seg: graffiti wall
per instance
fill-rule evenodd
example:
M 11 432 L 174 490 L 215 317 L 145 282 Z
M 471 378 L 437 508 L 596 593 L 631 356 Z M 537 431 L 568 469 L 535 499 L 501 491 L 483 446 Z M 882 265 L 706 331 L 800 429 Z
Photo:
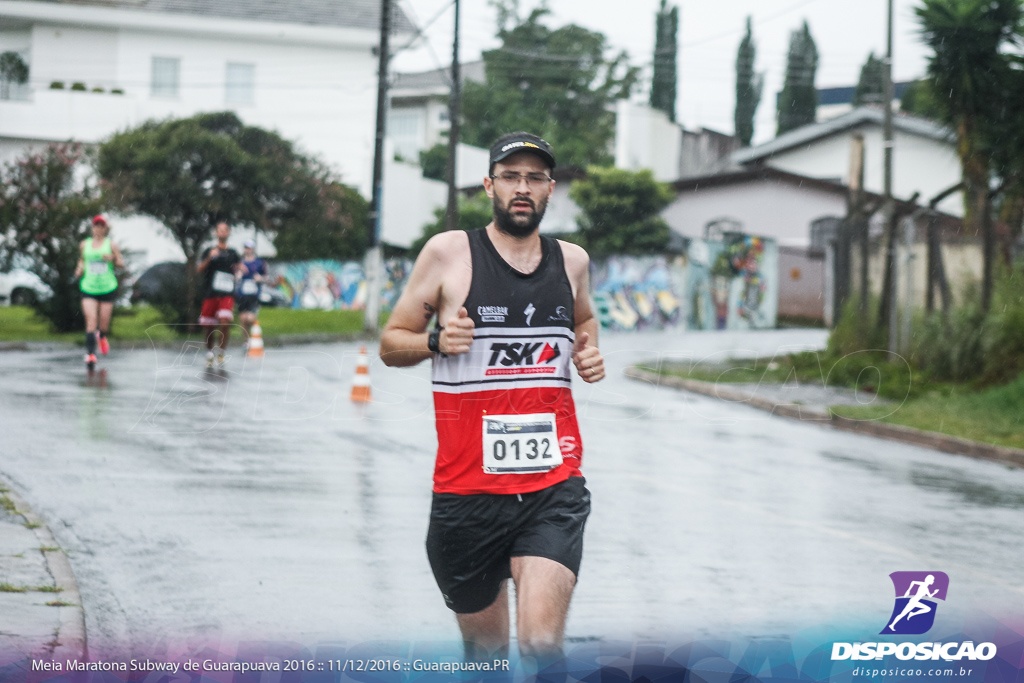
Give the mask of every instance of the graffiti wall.
M 592 261 L 591 277 L 597 313 L 603 327 L 620 330 L 683 328 L 704 330 L 717 329 L 759 329 L 775 327 L 778 301 L 778 248 L 773 240 L 731 232 L 721 240 L 691 240 L 684 254 L 677 256 L 622 256 Z
M 618 330 L 677 328 L 708 330 L 715 329 L 754 329 L 775 327 L 778 302 L 778 249 L 774 240 L 728 232 L 722 240 L 691 240 L 684 254 L 676 256 L 623 256 L 592 260 L 591 280 L 596 311 L 603 327 Z M 278 299 L 296 309 L 361 310 L 366 306 L 367 283 L 362 263 L 330 260 L 274 263 L 269 268 L 271 288 Z M 390 311 L 400 294 L 411 271 L 413 261 L 389 258 L 385 263 L 381 305 L 383 311 Z
M 297 309 L 345 310 L 362 310 L 366 305 L 368 285 L 362 263 L 352 261 L 344 262 L 333 260 L 312 260 L 308 261 L 275 263 L 269 266 L 269 278 L 273 292 L 281 299 L 290 302 L 291 307 Z M 412 261 L 400 259 L 389 259 L 385 261 L 381 304 L 382 311 L 390 311 L 402 289 L 411 270 Z

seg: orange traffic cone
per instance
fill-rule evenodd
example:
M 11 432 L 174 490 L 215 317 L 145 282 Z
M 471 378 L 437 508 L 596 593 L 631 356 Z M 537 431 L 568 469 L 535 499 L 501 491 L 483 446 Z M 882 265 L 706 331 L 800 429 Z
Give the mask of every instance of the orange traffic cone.
M 351 391 L 351 400 L 357 402 L 371 402 L 371 389 L 369 373 L 369 361 L 365 346 L 361 347 Z
M 257 319 L 254 323 L 251 330 L 247 355 L 249 357 L 264 357 L 264 346 L 261 327 Z

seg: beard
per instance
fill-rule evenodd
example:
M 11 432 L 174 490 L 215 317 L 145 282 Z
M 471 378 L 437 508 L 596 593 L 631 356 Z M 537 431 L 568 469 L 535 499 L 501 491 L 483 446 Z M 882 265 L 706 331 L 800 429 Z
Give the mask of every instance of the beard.
M 532 211 L 528 213 L 513 214 L 508 208 L 502 206 L 496 194 L 493 200 L 493 216 L 496 227 L 502 232 L 514 238 L 521 239 L 531 235 L 538 227 L 546 210 L 546 200 L 538 206 L 532 199 L 513 197 L 508 203 L 509 207 L 515 201 L 530 203 Z

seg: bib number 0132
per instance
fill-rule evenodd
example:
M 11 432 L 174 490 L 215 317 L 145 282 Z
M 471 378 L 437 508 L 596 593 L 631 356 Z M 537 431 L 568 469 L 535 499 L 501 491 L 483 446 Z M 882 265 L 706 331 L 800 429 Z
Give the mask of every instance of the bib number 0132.
M 483 420 L 483 469 L 486 474 L 522 474 L 544 472 L 561 465 L 563 460 L 559 445 L 554 414 L 534 414 L 530 415 L 484 415 Z

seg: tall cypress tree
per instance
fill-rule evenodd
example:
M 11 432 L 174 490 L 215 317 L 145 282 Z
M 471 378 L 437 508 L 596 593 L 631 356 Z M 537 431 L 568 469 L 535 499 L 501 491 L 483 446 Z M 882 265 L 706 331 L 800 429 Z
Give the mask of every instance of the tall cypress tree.
M 861 70 L 859 79 L 852 102 L 855 107 L 865 104 L 876 104 L 884 102 L 883 62 L 875 57 L 872 50 Z
M 818 52 L 805 20 L 802 28 L 791 33 L 784 86 L 779 98 L 778 109 L 778 127 L 777 134 L 781 135 L 785 132 L 816 121 L 817 95 L 814 83 L 818 61 Z
M 761 98 L 763 83 L 763 76 L 754 72 L 754 65 L 756 54 L 756 47 L 752 35 L 751 17 L 748 15 L 746 22 L 746 33 L 739 46 L 736 63 L 736 103 L 734 115 L 735 134 L 740 140 L 743 146 L 749 146 L 754 132 L 754 117 Z
M 671 121 L 675 122 L 675 112 L 677 76 L 677 47 L 678 7 L 666 8 L 666 0 L 661 0 L 660 8 L 656 16 L 656 35 L 650 103 L 652 107 L 665 112 Z

